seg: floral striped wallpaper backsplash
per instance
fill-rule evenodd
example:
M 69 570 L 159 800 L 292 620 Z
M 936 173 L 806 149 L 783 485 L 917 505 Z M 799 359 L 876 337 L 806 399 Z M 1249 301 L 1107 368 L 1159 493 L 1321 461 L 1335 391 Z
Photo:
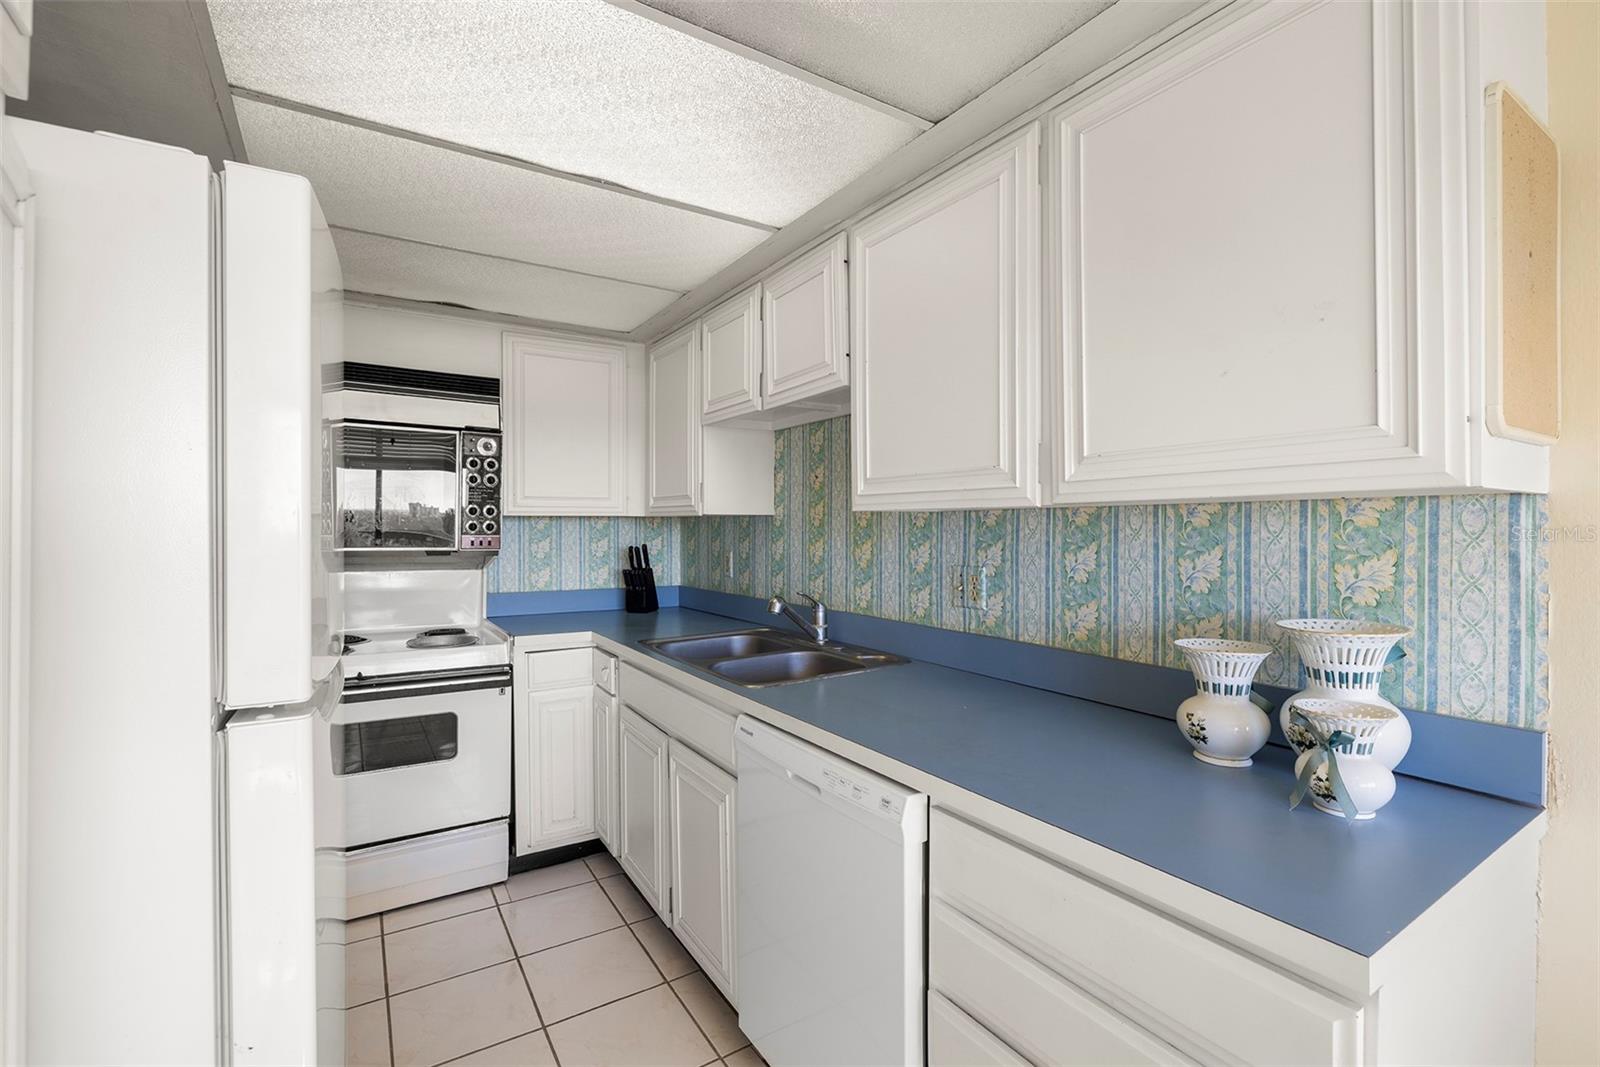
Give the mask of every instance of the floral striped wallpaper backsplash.
M 751 595 L 812 591 L 837 609 L 1009 638 L 1149 663 L 1183 667 L 1172 638 L 1209 634 L 1264 641 L 1279 647 L 1258 678 L 1288 687 L 1299 684 L 1299 663 L 1271 620 L 1312 614 L 1381 619 L 1414 627 L 1405 659 L 1389 671 L 1384 693 L 1401 706 L 1542 729 L 1548 705 L 1546 552 L 1539 535 L 1546 519 L 1544 498 L 1526 494 L 903 513 L 857 513 L 850 510 L 847 417 L 781 430 L 776 439 L 776 515 L 682 519 L 522 519 L 510 521 L 500 557 L 489 569 L 491 591 L 614 587 L 624 545 L 648 539 L 660 581 Z M 957 567 L 986 569 L 988 598 L 984 607 L 957 605 L 952 593 Z

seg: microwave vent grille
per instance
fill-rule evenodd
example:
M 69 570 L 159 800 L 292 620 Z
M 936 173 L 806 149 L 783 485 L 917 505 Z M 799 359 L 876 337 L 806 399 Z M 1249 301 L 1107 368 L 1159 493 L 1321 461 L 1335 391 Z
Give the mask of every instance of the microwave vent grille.
M 343 389 L 498 404 L 500 394 L 499 378 L 410 368 L 396 367 L 361 362 L 345 361 L 326 365 L 323 377 L 324 391 Z

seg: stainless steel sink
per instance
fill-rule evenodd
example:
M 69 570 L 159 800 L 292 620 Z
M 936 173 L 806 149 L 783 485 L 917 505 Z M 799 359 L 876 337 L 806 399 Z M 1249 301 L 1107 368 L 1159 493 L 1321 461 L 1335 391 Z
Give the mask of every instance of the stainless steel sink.
M 819 644 L 805 635 L 766 628 L 720 634 L 647 640 L 642 643 L 665 655 L 750 689 L 801 682 L 821 677 L 849 674 L 907 662 L 902 656 L 833 642 Z
M 709 662 L 781 651 L 795 647 L 794 642 L 778 631 L 751 631 L 699 637 L 658 640 L 644 642 L 665 655 L 682 660 Z
M 708 669 L 722 677 L 748 687 L 772 685 L 806 680 L 818 677 L 865 670 L 870 667 L 857 660 L 814 650 L 794 650 L 752 656 L 715 663 Z

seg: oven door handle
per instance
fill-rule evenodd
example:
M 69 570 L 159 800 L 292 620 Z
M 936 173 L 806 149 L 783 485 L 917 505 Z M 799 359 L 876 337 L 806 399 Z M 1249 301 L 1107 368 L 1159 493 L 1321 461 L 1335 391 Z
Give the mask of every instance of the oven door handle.
M 512 677 L 510 666 L 506 666 L 469 674 L 442 673 L 434 677 L 413 675 L 404 681 L 392 682 L 357 682 L 346 679 L 341 701 L 346 704 L 396 698 L 440 695 L 509 687 Z

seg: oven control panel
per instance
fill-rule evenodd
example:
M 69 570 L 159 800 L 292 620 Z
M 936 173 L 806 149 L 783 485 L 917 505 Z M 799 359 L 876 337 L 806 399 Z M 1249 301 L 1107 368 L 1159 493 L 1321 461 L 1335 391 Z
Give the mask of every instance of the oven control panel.
M 500 546 L 502 521 L 501 506 L 501 489 L 503 474 L 500 434 L 465 431 L 462 435 L 461 477 L 462 481 L 462 520 L 460 548 L 464 550 L 497 551 Z

